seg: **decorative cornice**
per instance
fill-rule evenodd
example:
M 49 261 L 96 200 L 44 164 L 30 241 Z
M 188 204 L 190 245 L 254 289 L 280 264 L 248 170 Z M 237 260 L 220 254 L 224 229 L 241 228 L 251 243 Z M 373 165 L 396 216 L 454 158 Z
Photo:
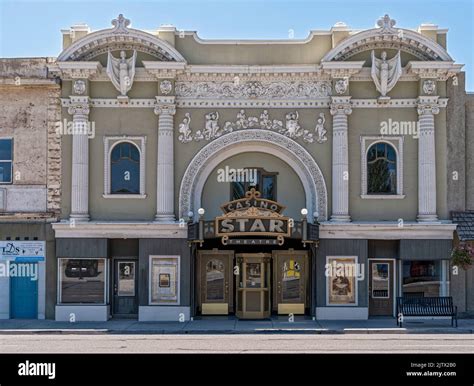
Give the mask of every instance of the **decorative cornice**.
M 225 99 L 221 100 L 203 99 L 186 99 L 176 98 L 175 102 L 163 100 L 163 103 L 175 103 L 177 108 L 197 108 L 201 109 L 218 108 L 281 108 L 285 109 L 290 108 L 306 109 L 311 108 L 329 108 L 331 103 L 330 98 L 315 100 L 310 99 L 297 101 L 285 100 L 274 100 L 270 101 L 245 99 L 247 100 L 229 100 Z M 391 99 L 385 104 L 381 104 L 375 99 L 350 99 L 351 108 L 416 108 L 418 104 L 418 98 L 407 98 L 405 99 Z M 128 103 L 121 103 L 119 100 L 110 98 L 90 98 L 90 107 L 115 108 L 154 108 L 156 103 L 156 99 L 129 99 Z M 71 104 L 70 98 L 61 98 L 61 107 L 69 107 Z M 441 108 L 447 106 L 448 98 L 439 98 L 438 104 Z
M 168 62 L 146 61 L 142 61 L 144 67 L 146 71 L 157 79 L 174 78 L 179 74 L 185 73 L 184 72 L 186 64 L 182 62 Z
M 64 80 L 83 79 L 92 79 L 99 74 L 102 70 L 102 66 L 99 61 L 88 62 L 84 62 L 57 62 L 54 64 L 48 66 L 48 70 L 54 75 L 59 77 Z
M 343 78 L 346 79 L 350 78 L 351 76 L 359 73 L 362 69 L 365 61 L 349 61 L 345 62 L 320 62 L 323 70 L 323 74 L 327 74 L 333 79 Z
M 452 61 L 443 62 L 435 61 L 437 62 L 429 61 L 410 61 L 406 67 L 407 73 L 416 75 L 420 79 L 435 79 L 441 81 L 446 81 L 450 77 L 454 76 L 462 70 L 463 64 L 456 64 Z

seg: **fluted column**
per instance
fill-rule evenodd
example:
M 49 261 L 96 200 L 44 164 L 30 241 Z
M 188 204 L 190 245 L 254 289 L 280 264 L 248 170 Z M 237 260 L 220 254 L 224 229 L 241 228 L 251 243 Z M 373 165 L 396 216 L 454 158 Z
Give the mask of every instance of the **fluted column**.
M 344 222 L 350 222 L 351 220 L 349 213 L 349 166 L 348 143 L 348 117 L 351 113 L 350 97 L 333 97 L 330 111 L 333 116 L 333 132 L 332 155 L 332 212 L 331 221 Z
M 418 162 L 418 222 L 437 221 L 436 194 L 436 171 L 435 134 L 434 115 L 439 113 L 439 108 L 437 103 L 438 97 L 420 97 L 418 101 L 418 107 L 417 109 L 419 117 Z
M 159 115 L 158 131 L 157 168 L 157 208 L 155 221 L 162 222 L 175 221 L 174 208 L 174 143 L 173 139 L 174 117 L 176 110 L 175 104 L 169 104 L 157 103 L 155 110 L 155 114 Z
M 71 101 L 71 105 L 68 110 L 69 114 L 73 116 L 72 165 L 72 179 L 71 202 L 71 211 L 70 218 L 76 221 L 89 221 L 89 139 L 88 134 L 90 106 L 88 97 L 70 97 Z

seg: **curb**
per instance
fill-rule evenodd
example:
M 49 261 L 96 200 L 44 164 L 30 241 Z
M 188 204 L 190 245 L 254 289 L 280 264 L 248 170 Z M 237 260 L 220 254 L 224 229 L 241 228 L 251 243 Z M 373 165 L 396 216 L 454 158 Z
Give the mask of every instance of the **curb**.
M 228 335 L 251 334 L 263 334 L 267 335 L 290 334 L 325 335 L 350 335 L 373 334 L 473 334 L 474 330 L 461 328 L 456 329 L 438 328 L 422 328 L 418 329 L 392 328 L 381 329 L 373 328 L 360 328 L 332 329 L 316 328 L 314 329 L 261 329 L 243 330 L 213 329 L 191 330 L 187 329 L 183 330 L 161 330 L 152 329 L 148 330 L 134 329 L 129 330 L 125 329 L 22 329 L 0 330 L 0 335 L 128 335 L 219 335 L 224 334 Z

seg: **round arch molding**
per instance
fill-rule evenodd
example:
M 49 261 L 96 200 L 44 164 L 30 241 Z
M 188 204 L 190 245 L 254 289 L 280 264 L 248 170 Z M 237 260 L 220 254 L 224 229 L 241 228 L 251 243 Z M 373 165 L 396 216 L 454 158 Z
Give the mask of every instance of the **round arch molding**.
M 112 23 L 116 22 L 116 26 L 113 28 L 101 30 L 88 34 L 75 42 L 67 48 L 58 56 L 57 61 L 88 61 L 101 54 L 105 53 L 109 50 L 130 50 L 132 49 L 149 54 L 162 61 L 186 62 L 183 56 L 171 45 L 167 42 L 149 33 L 135 29 L 127 28 L 128 24 L 120 23 L 116 19 Z
M 223 161 L 242 152 L 257 152 L 270 154 L 286 162 L 295 172 L 301 180 L 305 193 L 309 221 L 313 220 L 313 213 L 317 213 L 317 220 L 324 222 L 327 218 L 327 190 L 322 172 L 312 156 L 299 144 L 284 135 L 266 130 L 258 129 L 256 130 L 241 130 L 223 135 L 205 146 L 194 156 L 185 172 L 181 182 L 179 197 L 179 215 L 181 219 L 187 217 L 189 211 L 192 211 L 196 220 L 198 219 L 197 210 L 201 205 L 202 192 L 206 181 L 213 170 Z
M 445 49 L 439 44 L 415 31 L 404 29 L 394 28 L 392 32 L 385 32 L 380 28 L 376 28 L 357 33 L 345 39 L 325 55 L 321 61 L 344 61 L 361 52 L 381 48 L 394 49 L 403 51 L 408 53 L 423 61 L 451 61 L 453 60 Z

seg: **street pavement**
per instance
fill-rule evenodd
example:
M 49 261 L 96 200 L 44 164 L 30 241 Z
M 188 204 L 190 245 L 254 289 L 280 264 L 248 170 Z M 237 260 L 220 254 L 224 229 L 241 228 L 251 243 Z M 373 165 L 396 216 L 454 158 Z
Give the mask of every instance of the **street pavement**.
M 308 334 L 242 334 L 236 335 L 210 334 L 160 334 L 156 335 L 132 334 L 105 334 L 93 335 L 29 334 L 15 335 L 11 334 L 0 336 L 0 353 L 191 353 L 470 353 L 474 353 L 474 335 L 452 334 L 337 334 L 330 335 Z

